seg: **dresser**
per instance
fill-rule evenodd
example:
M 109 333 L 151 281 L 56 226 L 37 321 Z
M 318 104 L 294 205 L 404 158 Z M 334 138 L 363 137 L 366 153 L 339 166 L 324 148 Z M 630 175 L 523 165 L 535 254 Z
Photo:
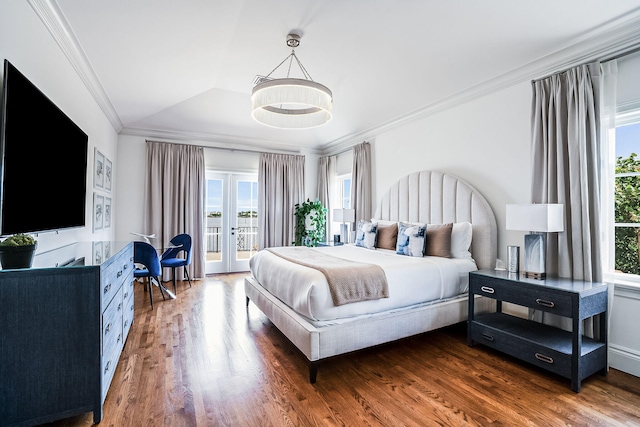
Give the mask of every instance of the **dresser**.
M 36 255 L 31 269 L 0 271 L 0 426 L 32 426 L 92 411 L 95 424 L 102 420 L 104 402 L 128 333 L 133 321 L 133 244 L 129 242 L 87 242 L 79 243 Z
M 607 374 L 607 325 L 608 285 L 604 283 L 557 278 L 548 278 L 541 280 L 525 278 L 518 274 L 492 270 L 482 270 L 469 273 L 469 293 L 468 342 L 469 346 L 480 343 L 567 378 L 571 379 L 571 390 L 579 393 L 582 380 L 597 372 Z M 502 301 L 551 313 L 571 319 L 572 331 L 567 331 L 502 312 Z M 497 300 L 497 311 L 493 313 L 474 314 L 474 294 Z M 601 332 L 599 340 L 583 336 L 583 320 L 598 315 L 598 324 Z

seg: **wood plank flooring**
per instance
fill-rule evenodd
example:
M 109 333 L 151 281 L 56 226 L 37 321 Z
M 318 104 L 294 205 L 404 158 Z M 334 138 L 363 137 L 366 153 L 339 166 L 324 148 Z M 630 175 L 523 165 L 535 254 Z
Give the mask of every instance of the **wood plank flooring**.
M 156 288 L 154 295 L 155 310 L 151 310 L 148 296 L 141 285 L 136 286 L 135 319 L 104 406 L 104 417 L 99 426 L 137 426 L 443 426 L 640 426 L 640 379 L 613 369 L 606 377 L 597 374 L 585 380 L 580 393 L 571 392 L 569 380 L 543 371 L 480 345 L 471 348 L 466 345 L 466 330 L 463 324 L 324 361 L 320 365 L 316 384 L 309 384 L 307 360 L 252 303 L 246 308 L 243 284 L 244 274 L 226 274 L 195 281 L 192 286 L 178 282 L 178 299 L 163 301 Z M 88 414 L 49 424 L 57 427 L 92 425 L 92 414 Z

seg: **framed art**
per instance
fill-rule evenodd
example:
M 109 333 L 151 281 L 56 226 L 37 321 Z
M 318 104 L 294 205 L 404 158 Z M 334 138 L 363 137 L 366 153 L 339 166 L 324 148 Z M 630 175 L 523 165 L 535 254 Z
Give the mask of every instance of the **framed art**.
M 105 157 L 104 170 L 104 189 L 108 191 L 111 191 L 112 185 L 112 169 L 113 169 L 111 160 Z
M 98 265 L 102 264 L 103 258 L 103 245 L 101 241 L 96 241 L 98 242 L 93 242 L 93 265 Z
M 93 231 L 95 232 L 103 229 L 104 223 L 104 196 L 94 192 L 93 215 Z
M 103 218 L 103 228 L 105 229 L 110 227 L 111 225 L 111 204 L 112 199 L 109 197 L 105 197 L 104 201 Z
M 111 242 L 109 241 L 104 241 L 103 244 L 103 257 L 105 261 L 111 257 Z
M 104 188 L 104 180 L 105 174 L 104 168 L 105 158 L 103 154 L 96 148 L 94 148 L 94 187 L 99 188 Z

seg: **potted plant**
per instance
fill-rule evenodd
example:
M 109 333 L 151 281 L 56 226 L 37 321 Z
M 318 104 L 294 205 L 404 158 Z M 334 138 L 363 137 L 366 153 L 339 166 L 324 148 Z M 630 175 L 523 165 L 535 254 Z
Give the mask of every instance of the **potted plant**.
M 9 269 L 30 268 L 32 264 L 34 254 L 37 247 L 37 242 L 35 238 L 27 234 L 19 233 L 9 237 L 0 243 L 0 264 L 3 269 Z
M 295 215 L 296 219 L 295 234 L 295 241 L 292 243 L 297 246 L 316 246 L 321 242 L 325 240 L 325 235 L 326 209 L 319 200 L 313 202 L 308 199 L 305 203 L 295 205 Z

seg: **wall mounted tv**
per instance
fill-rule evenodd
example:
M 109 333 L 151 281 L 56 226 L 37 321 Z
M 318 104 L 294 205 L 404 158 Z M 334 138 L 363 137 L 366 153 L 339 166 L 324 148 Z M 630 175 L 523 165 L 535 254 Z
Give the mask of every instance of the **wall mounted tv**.
M 37 233 L 85 226 L 87 167 L 88 136 L 43 93 L 5 58 L 4 69 L 0 129 L 0 235 L 4 236 L 16 233 Z

